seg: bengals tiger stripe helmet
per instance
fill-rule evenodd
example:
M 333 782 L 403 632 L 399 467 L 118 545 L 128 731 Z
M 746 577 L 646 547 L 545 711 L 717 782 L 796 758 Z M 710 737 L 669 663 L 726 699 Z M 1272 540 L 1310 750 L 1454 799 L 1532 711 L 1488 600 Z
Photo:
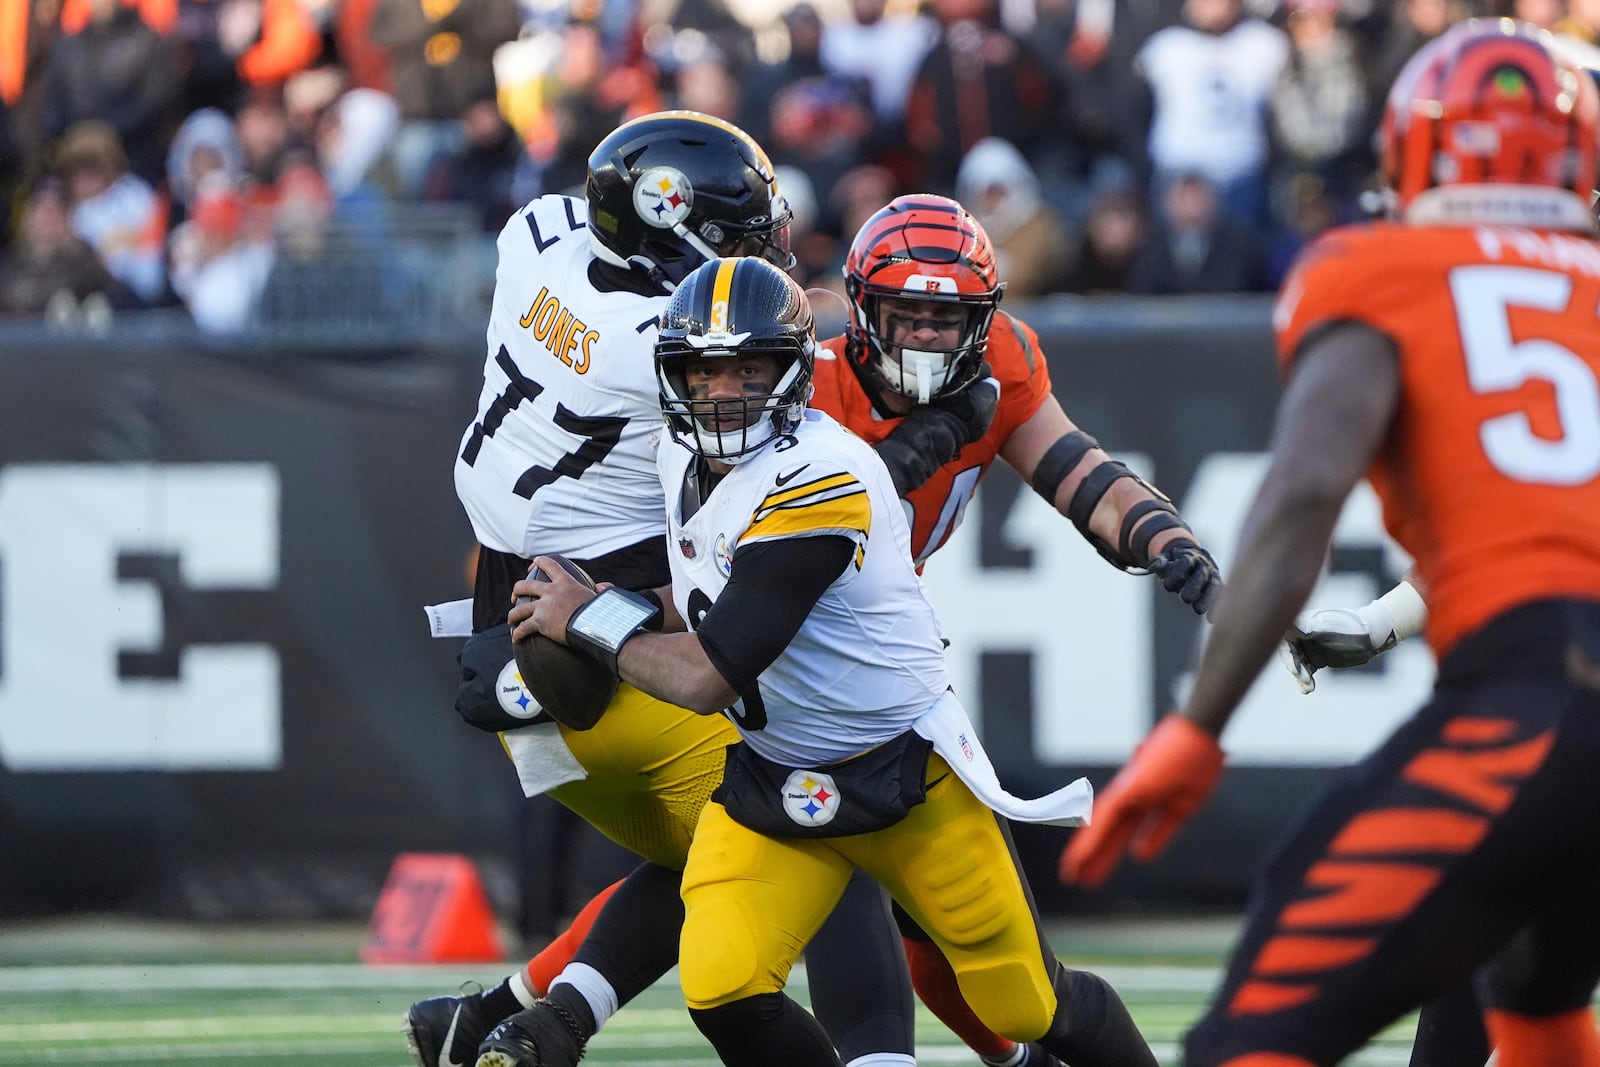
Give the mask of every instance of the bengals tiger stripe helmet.
M 866 221 L 855 236 L 843 270 L 850 309 L 847 354 L 870 395 L 886 390 L 925 403 L 937 396 L 956 393 L 979 377 L 990 327 L 1003 292 L 994 247 L 979 222 L 955 200 L 930 194 L 901 195 Z M 885 300 L 910 300 L 929 305 L 932 313 L 955 311 L 959 324 L 958 340 L 950 347 L 915 350 L 892 344 L 888 320 L 894 309 Z
M 1505 18 L 1471 20 L 1452 28 L 1421 49 L 1399 73 L 1388 99 L 1382 130 L 1382 170 L 1401 214 L 1415 216 L 1414 201 L 1435 189 L 1486 184 L 1519 189 L 1528 210 L 1504 222 L 1537 222 L 1543 214 L 1556 226 L 1565 198 L 1552 191 L 1573 192 L 1586 204 L 1595 185 L 1597 124 L 1600 120 L 1600 95 L 1589 75 L 1558 54 L 1551 36 L 1527 23 Z
M 787 271 L 795 262 L 789 248 L 790 209 L 781 194 L 770 159 L 755 141 L 729 122 L 693 111 L 681 110 L 650 114 L 623 124 L 602 140 L 589 156 L 586 189 L 589 240 L 595 256 L 616 266 L 641 268 L 659 285 L 669 291 L 700 264 L 722 256 L 759 255 Z
M 792 278 L 764 259 L 745 257 L 712 260 L 692 271 L 674 291 L 661 318 L 654 352 L 662 414 L 674 439 L 699 455 L 731 464 L 739 463 L 779 436 L 792 432 L 802 417 L 812 391 L 816 351 L 813 311 L 804 292 Z M 776 356 L 780 376 L 770 391 L 723 399 L 693 398 L 687 373 L 692 359 L 735 359 L 754 353 Z

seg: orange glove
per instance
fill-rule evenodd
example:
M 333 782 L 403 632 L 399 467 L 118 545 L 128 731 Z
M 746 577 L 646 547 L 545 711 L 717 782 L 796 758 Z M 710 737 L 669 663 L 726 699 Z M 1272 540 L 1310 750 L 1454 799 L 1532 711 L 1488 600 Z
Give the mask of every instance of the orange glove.
M 1092 823 L 1076 831 L 1061 856 L 1059 874 L 1062 882 L 1098 887 L 1109 875 L 1131 843 L 1134 856 L 1146 862 L 1160 853 L 1177 831 L 1205 803 L 1222 771 L 1224 755 L 1215 739 L 1183 715 L 1174 713 L 1165 717 L 1138 746 L 1132 758 L 1095 801 Z

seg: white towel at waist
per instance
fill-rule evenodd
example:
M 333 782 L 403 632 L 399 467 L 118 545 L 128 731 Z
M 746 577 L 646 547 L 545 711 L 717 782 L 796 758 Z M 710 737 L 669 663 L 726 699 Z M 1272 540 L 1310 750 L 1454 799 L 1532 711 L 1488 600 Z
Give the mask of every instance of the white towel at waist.
M 544 722 L 499 733 L 503 747 L 515 767 L 522 790 L 527 798 L 537 796 L 568 782 L 583 780 L 588 775 L 566 744 L 556 723 Z M 424 607 L 434 638 L 466 637 L 471 635 L 472 600 L 468 598 Z
M 435 638 L 466 637 L 471 636 L 473 600 L 468 598 L 423 607 L 429 622 L 431 636 Z
M 1003 788 L 964 708 L 953 693 L 946 692 L 936 704 L 913 724 L 913 729 L 930 742 L 957 775 L 986 806 L 1013 821 L 1068 826 L 1088 825 L 1091 818 L 1093 790 L 1087 778 L 1080 778 L 1044 796 L 1030 800 L 1019 798 Z
M 537 796 L 568 782 L 584 780 L 588 774 L 568 747 L 556 722 L 543 722 L 499 733 L 499 737 L 516 770 L 524 794 L 529 798 Z

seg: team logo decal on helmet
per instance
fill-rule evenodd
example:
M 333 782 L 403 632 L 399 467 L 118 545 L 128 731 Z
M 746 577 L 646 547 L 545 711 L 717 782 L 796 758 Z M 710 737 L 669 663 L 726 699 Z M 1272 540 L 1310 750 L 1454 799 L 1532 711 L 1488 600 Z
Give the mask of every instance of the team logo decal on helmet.
M 658 285 L 669 291 L 701 263 L 722 256 L 759 256 L 787 270 L 795 261 L 788 247 L 788 228 L 792 214 L 778 187 L 769 157 L 749 136 L 728 122 L 700 113 L 680 110 L 650 114 L 621 125 L 600 142 L 589 156 L 586 190 L 590 244 L 595 256 L 608 264 L 643 271 Z
M 782 791 L 784 812 L 798 825 L 806 827 L 819 827 L 830 823 L 838 813 L 840 801 L 837 785 L 830 775 L 819 771 L 797 770 L 789 774 Z
M 651 226 L 662 229 L 671 229 L 674 225 L 682 223 L 689 215 L 693 204 L 693 190 L 687 177 L 673 167 L 655 167 L 641 174 L 634 188 L 634 205 L 641 219 Z

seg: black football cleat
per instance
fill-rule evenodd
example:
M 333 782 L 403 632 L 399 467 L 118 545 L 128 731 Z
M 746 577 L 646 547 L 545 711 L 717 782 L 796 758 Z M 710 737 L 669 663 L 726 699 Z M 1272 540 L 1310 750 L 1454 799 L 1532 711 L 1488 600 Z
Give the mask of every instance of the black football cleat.
M 584 1042 L 580 1040 L 574 1026 L 564 1019 L 562 1010 L 546 999 L 540 999 L 531 1007 L 515 1014 L 491 1031 L 480 1047 L 475 1067 L 575 1067 L 584 1054 Z
M 413 1004 L 407 1011 L 403 1027 L 411 1057 L 419 1067 L 473 1067 L 480 1046 L 491 1027 L 483 1011 L 481 988 L 459 996 L 443 996 L 426 999 Z

